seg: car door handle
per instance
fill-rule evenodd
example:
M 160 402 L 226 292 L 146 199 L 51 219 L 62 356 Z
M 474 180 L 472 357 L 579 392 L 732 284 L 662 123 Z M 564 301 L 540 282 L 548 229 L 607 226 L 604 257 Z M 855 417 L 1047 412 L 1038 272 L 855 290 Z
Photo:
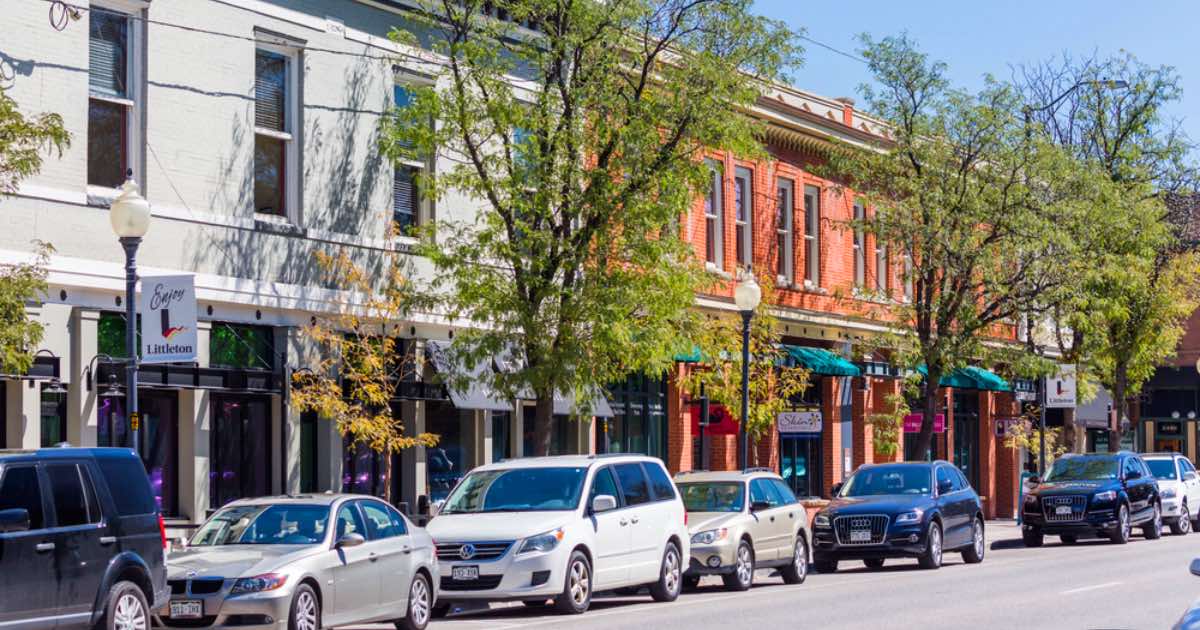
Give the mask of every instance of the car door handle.
M 376 553 L 372 552 L 371 552 L 368 557 L 371 563 L 372 562 L 376 562 L 379 558 L 379 557 Z
M 56 546 L 54 542 L 47 542 L 43 543 L 40 543 L 35 546 L 35 550 L 40 553 L 54 550 Z
M 404 554 L 411 554 L 412 550 L 411 547 L 407 546 L 402 547 L 402 550 Z
M 771 516 L 770 519 L 771 522 L 774 522 L 775 520 L 775 516 Z
M 98 539 L 99 544 L 107 546 L 115 543 L 117 539 L 115 536 L 103 536 Z
M 628 521 L 625 519 L 623 518 L 619 520 L 619 524 L 622 526 L 624 526 L 628 525 Z
M 639 523 L 639 517 L 632 517 L 631 520 L 632 523 L 635 524 Z

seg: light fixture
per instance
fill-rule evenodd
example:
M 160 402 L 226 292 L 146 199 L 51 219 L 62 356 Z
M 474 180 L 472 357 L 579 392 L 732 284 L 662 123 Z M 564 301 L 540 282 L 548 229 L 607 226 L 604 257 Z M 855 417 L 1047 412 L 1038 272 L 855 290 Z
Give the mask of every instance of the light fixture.
M 1181 414 L 1177 411 L 1172 411 L 1171 415 L 1172 419 L 1179 419 Z
M 1196 412 L 1194 411 L 1189 411 L 1186 417 L 1190 420 L 1194 420 L 1196 417 Z
M 118 237 L 127 238 L 140 238 L 146 234 L 150 225 L 151 211 L 148 201 L 139 194 L 137 184 L 133 181 L 131 171 L 129 177 L 121 187 L 122 192 L 113 202 L 110 208 L 110 221 L 113 231 Z
M 68 393 L 68 389 L 63 386 L 59 378 L 54 377 L 49 379 L 47 383 L 43 388 L 43 393 L 60 394 Z
M 108 376 L 108 383 L 106 389 L 98 395 L 103 398 L 121 398 L 125 396 L 120 389 L 120 385 L 118 384 L 116 374 L 110 373 Z
M 754 274 L 748 270 L 744 270 L 739 273 L 738 281 L 734 291 L 734 301 L 739 311 L 746 312 L 753 312 L 759 306 L 762 295 L 761 289 L 754 278 Z

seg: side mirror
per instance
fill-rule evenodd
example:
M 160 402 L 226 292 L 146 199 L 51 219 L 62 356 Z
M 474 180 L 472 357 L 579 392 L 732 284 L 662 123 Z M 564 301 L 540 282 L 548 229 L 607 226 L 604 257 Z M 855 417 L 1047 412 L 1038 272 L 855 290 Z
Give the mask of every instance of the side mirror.
M 830 490 L 831 496 L 837 496 L 840 492 L 843 486 L 843 482 L 837 482 L 832 485 Z
M 615 497 L 611 495 L 598 495 L 593 498 L 591 505 L 591 509 L 592 513 L 596 514 L 614 510 L 617 506 L 617 502 Z
M 0 510 L 0 533 L 24 532 L 29 530 L 30 526 L 30 517 L 27 509 L 21 508 L 12 508 L 14 509 Z
M 751 513 L 755 512 L 767 510 L 772 507 L 770 503 L 765 501 L 755 501 L 751 503 Z
M 1193 575 L 1200 576 L 1200 558 L 1195 558 L 1191 563 L 1190 570 Z
M 1126 473 L 1126 481 L 1131 481 L 1139 479 L 1142 477 L 1142 473 L 1140 471 L 1132 470 Z
M 355 533 L 349 533 L 337 540 L 335 547 L 340 549 L 358 546 L 365 543 L 365 539 L 362 535 Z

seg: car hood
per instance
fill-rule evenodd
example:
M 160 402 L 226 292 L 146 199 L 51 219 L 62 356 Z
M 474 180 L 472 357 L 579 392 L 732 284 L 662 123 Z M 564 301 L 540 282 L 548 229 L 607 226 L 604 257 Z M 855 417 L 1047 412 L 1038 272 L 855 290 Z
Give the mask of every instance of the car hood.
M 824 511 L 841 515 L 853 514 L 888 513 L 906 511 L 916 508 L 925 508 L 931 501 L 930 497 L 922 495 L 882 495 L 878 496 L 854 497 L 837 498 L 831 501 Z
M 689 532 L 693 534 L 700 532 L 723 527 L 729 527 L 745 516 L 740 512 L 688 512 L 688 519 Z
M 224 545 L 220 546 L 199 546 L 171 554 L 167 562 L 168 579 L 181 579 L 189 577 L 226 577 L 253 576 L 278 570 L 285 565 L 320 551 L 322 545 Z
M 1063 480 L 1065 481 L 1047 482 L 1038 485 L 1032 493 L 1039 496 L 1050 495 L 1090 494 L 1105 489 L 1109 486 L 1116 488 L 1119 484 L 1112 481 L 1107 481 Z
M 545 532 L 563 526 L 575 517 L 574 512 L 564 511 L 538 511 L 536 512 L 509 512 L 450 514 L 438 515 L 429 521 L 425 529 L 435 541 L 513 541 Z

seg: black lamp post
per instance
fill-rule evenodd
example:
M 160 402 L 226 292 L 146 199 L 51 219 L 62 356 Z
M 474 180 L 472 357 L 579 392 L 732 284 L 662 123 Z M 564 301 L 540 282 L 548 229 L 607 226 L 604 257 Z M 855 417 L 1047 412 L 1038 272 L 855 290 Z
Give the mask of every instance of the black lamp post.
M 140 426 L 140 418 L 138 412 L 138 367 L 136 290 L 137 278 L 136 257 L 137 249 L 149 227 L 151 214 L 149 204 L 139 193 L 130 171 L 119 195 L 110 206 L 110 223 L 125 253 L 126 351 L 127 355 L 126 372 L 126 405 L 134 452 L 139 452 L 138 434 Z
M 742 392 L 741 419 L 738 432 L 740 466 L 743 470 L 749 465 L 748 448 L 748 438 L 746 428 L 748 420 L 749 394 L 749 368 L 750 354 L 749 350 L 750 334 L 750 325 L 752 317 L 761 300 L 761 289 L 757 284 L 752 271 L 748 268 L 740 273 L 739 279 L 734 291 L 734 301 L 742 317 L 743 329 L 742 368 Z

